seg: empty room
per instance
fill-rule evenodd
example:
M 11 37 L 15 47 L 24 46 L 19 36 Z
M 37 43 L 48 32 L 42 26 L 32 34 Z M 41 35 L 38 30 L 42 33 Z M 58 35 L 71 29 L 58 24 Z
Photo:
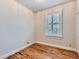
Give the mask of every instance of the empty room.
M 79 59 L 79 0 L 0 0 L 0 59 Z

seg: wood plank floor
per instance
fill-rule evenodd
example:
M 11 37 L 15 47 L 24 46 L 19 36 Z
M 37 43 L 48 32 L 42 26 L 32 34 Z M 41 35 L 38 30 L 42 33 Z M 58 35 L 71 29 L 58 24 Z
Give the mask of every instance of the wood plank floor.
M 37 44 L 34 44 L 30 46 L 29 47 L 24 49 L 17 53 L 5 59 L 79 59 L 79 57 L 76 52 L 66 50 L 58 48 L 45 45 L 39 44 L 35 43 Z

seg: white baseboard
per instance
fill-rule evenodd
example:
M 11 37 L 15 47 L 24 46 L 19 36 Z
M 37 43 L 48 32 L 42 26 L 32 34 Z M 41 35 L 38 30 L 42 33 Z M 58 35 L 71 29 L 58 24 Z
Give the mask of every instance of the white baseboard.
M 35 43 L 36 42 L 32 42 L 22 47 L 11 52 L 4 55 L 0 57 L 0 59 L 4 59 L 16 53 L 25 48 L 26 48 Z
M 56 45 L 43 42 L 37 42 L 39 41 L 35 42 L 32 42 L 26 45 L 25 46 L 15 50 L 2 56 L 1 55 L 0 59 L 4 59 L 20 51 L 20 50 L 24 50 L 22 49 L 26 48 L 35 43 L 38 43 L 46 45 L 55 47 L 64 49 L 77 52 L 77 50 L 73 48 L 67 47 Z
M 38 42 L 37 40 L 37 44 L 38 43 L 46 45 L 55 47 L 60 48 L 67 50 L 73 51 L 76 52 L 78 51 L 74 48 L 66 47 L 58 45 L 48 43 L 42 42 Z

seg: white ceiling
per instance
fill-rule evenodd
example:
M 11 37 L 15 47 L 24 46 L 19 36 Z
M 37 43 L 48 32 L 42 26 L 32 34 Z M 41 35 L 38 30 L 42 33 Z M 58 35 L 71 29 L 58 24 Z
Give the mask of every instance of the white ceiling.
M 34 11 L 36 11 L 48 8 L 56 5 L 59 4 L 70 1 L 72 0 L 48 0 L 45 2 L 35 2 L 35 0 L 15 0 L 18 2 L 31 9 Z

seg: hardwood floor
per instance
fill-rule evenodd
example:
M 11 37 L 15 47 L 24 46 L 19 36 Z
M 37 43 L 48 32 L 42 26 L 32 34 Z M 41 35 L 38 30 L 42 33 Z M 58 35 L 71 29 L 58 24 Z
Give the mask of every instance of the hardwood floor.
M 17 53 L 5 59 L 79 59 L 79 57 L 76 52 L 66 50 L 62 49 L 49 46 L 40 44 L 35 43 L 37 44 L 34 44 L 30 46 L 29 47 L 24 49 Z

